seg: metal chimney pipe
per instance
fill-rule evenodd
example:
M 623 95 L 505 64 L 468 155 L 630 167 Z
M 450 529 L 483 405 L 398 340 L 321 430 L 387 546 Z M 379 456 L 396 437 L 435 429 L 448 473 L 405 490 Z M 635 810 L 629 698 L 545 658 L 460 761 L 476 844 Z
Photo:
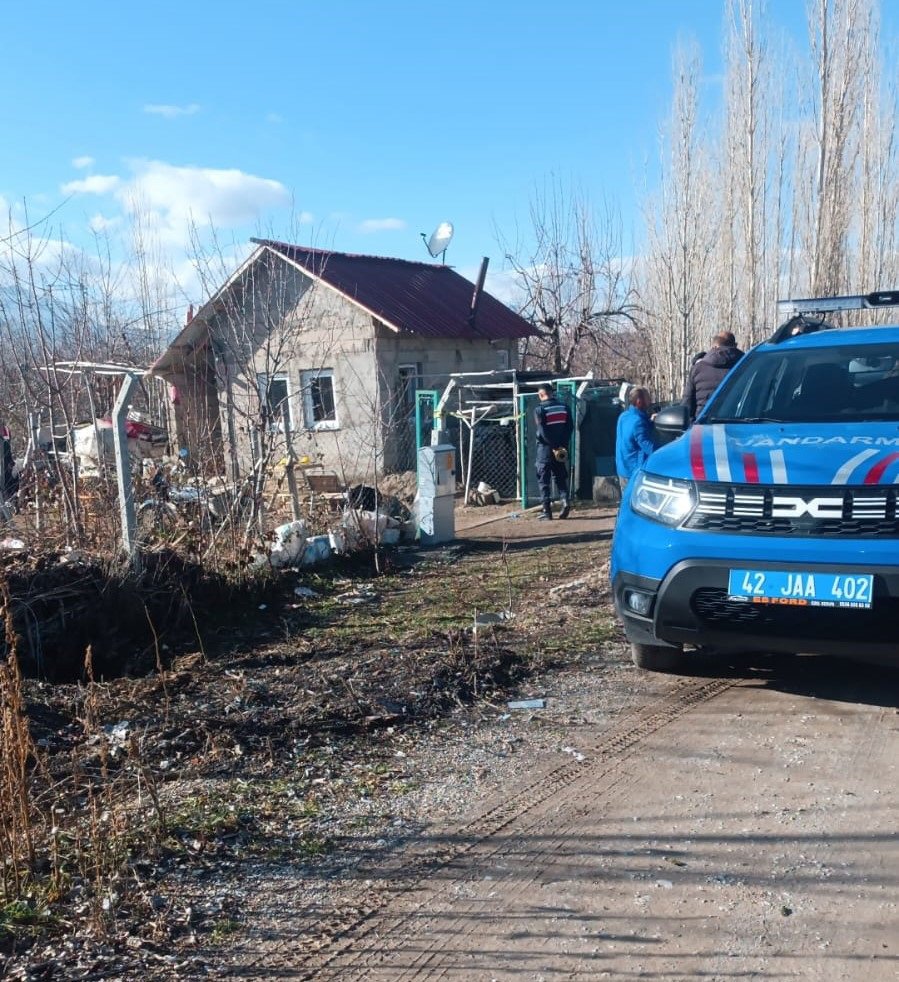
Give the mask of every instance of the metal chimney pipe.
M 489 257 L 483 257 L 480 269 L 472 298 L 470 312 L 468 318 L 469 327 L 475 331 L 475 326 L 477 310 L 481 293 L 482 293 L 486 277 L 487 269 L 489 262 Z

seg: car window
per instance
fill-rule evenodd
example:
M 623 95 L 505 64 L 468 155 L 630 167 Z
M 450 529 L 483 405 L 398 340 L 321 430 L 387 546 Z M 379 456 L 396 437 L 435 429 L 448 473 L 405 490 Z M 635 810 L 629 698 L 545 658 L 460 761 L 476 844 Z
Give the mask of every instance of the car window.
M 751 352 L 739 363 L 707 408 L 701 422 L 773 419 L 792 422 L 899 420 L 899 344 L 884 344 Z

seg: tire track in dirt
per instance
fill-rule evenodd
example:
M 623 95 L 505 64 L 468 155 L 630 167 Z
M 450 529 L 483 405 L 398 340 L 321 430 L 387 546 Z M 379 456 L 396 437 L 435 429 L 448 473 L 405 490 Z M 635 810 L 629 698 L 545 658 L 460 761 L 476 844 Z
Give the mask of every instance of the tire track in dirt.
M 498 843 L 497 837 L 514 829 L 514 836 L 532 835 L 545 827 L 553 829 L 545 848 L 533 858 L 534 880 L 543 871 L 538 857 L 556 848 L 593 800 L 606 795 L 629 776 L 620 771 L 621 765 L 640 748 L 642 741 L 737 683 L 733 678 L 718 678 L 679 682 L 675 690 L 627 715 L 591 746 L 582 747 L 588 762 L 569 761 L 544 771 L 513 794 L 489 807 L 467 823 L 444 833 L 442 848 L 399 857 L 385 872 L 387 879 L 394 875 L 398 882 L 352 913 L 317 925 L 317 938 L 299 942 L 293 952 L 304 962 L 292 970 L 289 977 L 305 980 L 368 978 L 367 972 L 391 950 L 391 939 L 398 939 L 423 908 L 452 888 L 451 877 L 434 884 L 434 876 L 476 856 L 481 861 L 490 861 L 510 849 L 509 837 Z M 391 978 L 439 978 L 439 967 L 432 964 L 440 949 L 422 953 L 407 967 L 410 973 Z M 547 814 L 544 806 L 574 791 L 580 792 L 563 825 L 558 825 L 556 813 Z M 533 879 L 519 888 L 525 891 Z M 466 908 L 457 906 L 460 916 Z

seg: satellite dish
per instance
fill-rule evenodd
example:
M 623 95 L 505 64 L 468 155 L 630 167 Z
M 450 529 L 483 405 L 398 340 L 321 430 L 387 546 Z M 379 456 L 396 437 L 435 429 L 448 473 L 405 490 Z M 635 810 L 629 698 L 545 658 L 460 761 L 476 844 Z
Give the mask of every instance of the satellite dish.
M 452 239 L 454 232 L 454 228 L 451 222 L 441 222 L 428 239 L 425 239 L 425 233 L 420 233 L 431 256 L 435 258 L 441 256 L 443 261 L 445 261 L 445 253 Z

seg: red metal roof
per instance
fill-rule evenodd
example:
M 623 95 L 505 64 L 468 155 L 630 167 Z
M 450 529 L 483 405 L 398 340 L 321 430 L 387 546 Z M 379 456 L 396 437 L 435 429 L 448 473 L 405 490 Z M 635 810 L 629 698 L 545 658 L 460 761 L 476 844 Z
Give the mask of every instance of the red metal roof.
M 475 285 L 448 266 L 383 257 L 356 255 L 302 247 L 274 241 L 254 239 L 257 244 L 267 247 L 283 255 L 360 305 L 385 322 L 401 330 L 424 336 L 492 340 L 525 338 L 536 333 L 529 323 L 484 290 L 479 299 L 474 329 L 468 323 Z

